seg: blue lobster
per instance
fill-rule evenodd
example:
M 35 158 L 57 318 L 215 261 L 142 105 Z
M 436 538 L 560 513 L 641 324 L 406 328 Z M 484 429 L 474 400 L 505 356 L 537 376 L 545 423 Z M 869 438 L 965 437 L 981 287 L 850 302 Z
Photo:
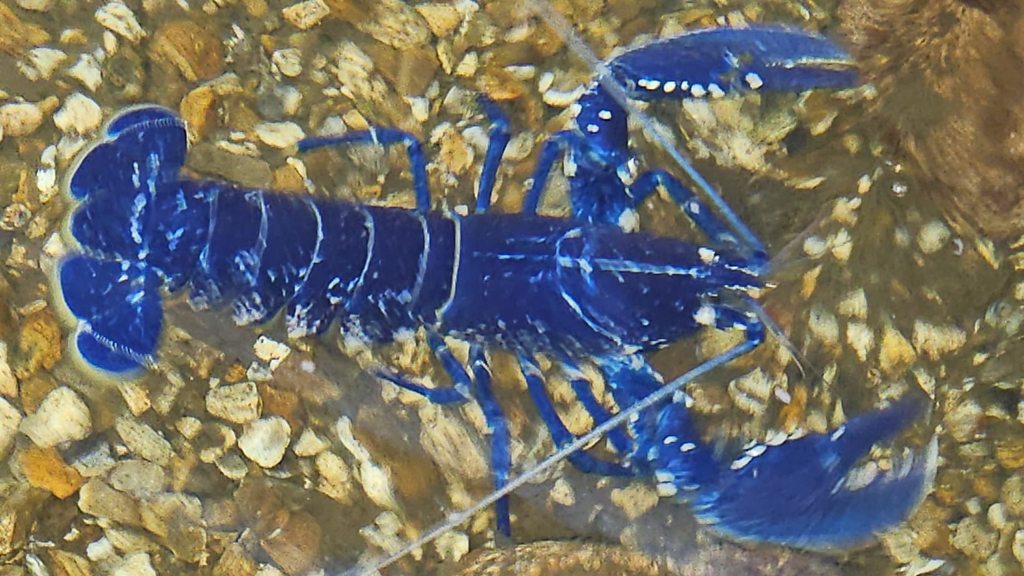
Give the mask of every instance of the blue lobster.
M 631 183 L 619 176 L 630 159 L 623 108 L 596 82 L 580 102 L 579 129 L 558 133 L 544 149 L 523 214 L 488 213 L 491 192 L 508 135 L 508 123 L 492 105 L 484 103 L 494 125 L 480 180 L 476 213 L 466 216 L 431 211 L 423 150 L 414 136 L 389 128 L 304 140 L 300 150 L 343 144 L 399 144 L 408 147 L 416 204 L 412 210 L 298 196 L 181 176 L 188 142 L 183 122 L 167 109 L 149 106 L 125 110 L 108 124 L 103 140 L 83 154 L 68 183 L 70 196 L 81 202 L 70 219 L 70 233 L 79 248 L 58 265 L 57 293 L 78 324 L 72 347 L 90 367 L 127 376 L 150 362 L 158 347 L 163 321 L 162 293 L 188 289 L 193 308 L 230 304 L 237 324 L 266 323 L 281 312 L 290 337 L 324 333 L 337 319 L 346 333 L 386 342 L 398 332 L 424 326 L 429 344 L 452 383 L 429 388 L 382 367 L 377 375 L 440 404 L 479 401 L 490 429 L 494 481 L 499 488 L 508 482 L 510 463 L 508 426 L 493 394 L 485 348 L 498 347 L 515 352 L 534 403 L 559 447 L 574 441 L 548 397 L 535 355 L 548 354 L 574 375 L 582 361 L 597 365 L 619 407 L 631 406 L 662 386 L 662 380 L 641 354 L 668 346 L 704 327 L 742 331 L 743 342 L 704 363 L 710 369 L 754 349 L 765 338 L 765 326 L 751 308 L 767 258 L 759 243 L 749 244 L 666 172 L 653 172 Z M 921 412 L 921 404 L 907 400 L 855 418 L 835 431 L 749 447 L 736 458 L 724 458 L 703 441 L 688 408 L 689 397 L 680 393 L 648 409 L 609 437 L 622 458 L 616 463 L 579 451 L 569 459 L 582 470 L 603 474 L 654 477 L 662 494 L 685 500 L 699 519 L 727 537 L 816 549 L 854 546 L 904 519 L 926 491 L 935 462 L 927 457 L 857 487 L 846 485 L 847 474 L 875 443 L 893 437 Z M 785 90 L 847 86 L 855 81 L 844 53 L 823 38 L 796 31 L 767 27 L 700 31 L 644 46 L 615 58 L 609 65 L 637 98 L 697 96 L 771 85 Z M 660 184 L 708 236 L 707 245 L 621 230 L 616 223 Z M 577 165 L 571 188 L 572 219 L 534 215 L 546 173 L 566 150 Z M 600 424 L 610 417 L 582 376 L 572 382 L 581 402 Z M 468 370 L 446 348 L 446 336 L 470 342 Z M 510 531 L 507 499 L 497 501 L 499 530 Z

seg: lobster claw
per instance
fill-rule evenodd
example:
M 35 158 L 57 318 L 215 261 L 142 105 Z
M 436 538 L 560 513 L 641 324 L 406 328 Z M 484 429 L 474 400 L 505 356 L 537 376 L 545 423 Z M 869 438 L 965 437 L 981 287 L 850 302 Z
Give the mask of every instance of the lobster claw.
M 654 42 L 626 52 L 610 60 L 608 66 L 615 78 L 626 90 L 629 97 L 645 101 L 723 96 L 737 90 L 799 91 L 822 88 L 846 88 L 858 84 L 854 63 L 848 53 L 825 37 L 800 30 L 768 26 L 746 28 L 715 28 L 699 30 Z M 601 84 L 595 81 L 580 99 L 577 123 L 593 149 L 610 154 L 614 151 L 625 153 L 627 142 L 626 112 Z
M 748 28 L 714 28 L 695 31 L 652 43 L 625 53 L 610 61 L 609 66 L 619 81 L 629 88 L 633 97 L 645 100 L 664 98 L 715 97 L 736 90 L 751 90 L 798 91 L 822 88 L 844 88 L 857 84 L 857 75 L 852 59 L 843 49 L 824 37 L 800 30 L 764 26 Z
M 678 491 L 690 503 L 698 520 L 732 539 L 766 542 L 813 550 L 846 549 L 865 544 L 877 533 L 902 522 L 930 489 L 935 474 L 937 445 L 934 438 L 926 449 L 902 460 L 884 473 L 869 463 L 865 468 L 855 469 L 855 465 L 876 443 L 893 437 L 920 414 L 922 407 L 917 401 L 901 400 L 884 409 L 858 416 L 829 434 L 814 434 L 787 440 L 774 446 L 754 445 L 733 461 L 720 461 L 715 478 L 705 473 L 700 485 L 693 483 L 692 464 L 686 453 L 664 441 L 662 448 L 648 453 L 662 487 L 680 481 L 689 482 Z M 686 408 L 677 402 L 664 407 L 659 415 L 657 438 L 668 438 L 669 430 L 690 426 Z

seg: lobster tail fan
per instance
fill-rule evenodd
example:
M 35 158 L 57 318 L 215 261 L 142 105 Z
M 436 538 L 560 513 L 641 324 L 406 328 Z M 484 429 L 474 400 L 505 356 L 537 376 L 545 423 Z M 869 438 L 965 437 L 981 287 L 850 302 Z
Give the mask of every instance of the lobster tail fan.
M 135 260 L 147 252 L 147 244 L 158 221 L 152 208 L 159 188 L 169 182 L 176 182 L 186 154 L 187 139 L 183 123 L 168 110 L 156 107 L 146 107 L 131 110 L 115 118 L 107 128 L 107 139 L 90 149 L 74 169 L 68 184 L 70 195 L 84 201 L 71 218 L 70 233 L 85 251 L 115 259 Z
M 814 550 L 845 549 L 865 544 L 876 534 L 902 522 L 923 498 L 933 483 L 938 445 L 933 440 L 926 449 L 903 459 L 882 473 L 872 462 L 855 469 L 855 464 L 877 443 L 895 435 L 919 414 L 921 404 L 903 401 L 882 410 L 861 415 L 830 434 L 809 435 L 773 446 L 757 445 L 747 449 L 738 459 L 723 464 L 719 484 L 703 487 L 694 502 L 698 519 L 731 538 L 767 542 Z
M 78 324 L 74 348 L 85 362 L 96 369 L 115 374 L 131 373 L 143 368 L 156 349 L 163 322 L 163 314 L 160 293 L 160 279 L 150 267 L 144 264 L 104 261 L 83 255 L 75 255 L 61 262 L 58 268 L 60 297 Z
M 127 196 L 126 191 L 137 189 L 149 183 L 162 182 L 176 179 L 179 170 L 184 165 L 187 149 L 187 137 L 184 123 L 171 111 L 161 107 L 147 106 L 132 109 L 119 115 L 110 122 L 105 132 L 105 139 L 86 153 L 75 169 L 69 181 L 69 189 L 72 196 L 79 200 L 99 197 L 108 194 L 115 196 Z

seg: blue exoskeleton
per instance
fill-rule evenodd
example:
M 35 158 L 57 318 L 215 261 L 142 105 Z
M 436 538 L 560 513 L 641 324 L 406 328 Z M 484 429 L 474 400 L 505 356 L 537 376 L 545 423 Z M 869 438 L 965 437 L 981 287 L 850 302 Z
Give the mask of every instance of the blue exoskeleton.
M 652 172 L 631 183 L 620 177 L 629 157 L 624 110 L 596 83 L 581 100 L 577 129 L 557 134 L 543 152 L 524 213 L 490 213 L 490 193 L 507 139 L 507 122 L 492 108 L 491 142 L 482 171 L 476 213 L 467 216 L 431 211 L 423 150 L 413 135 L 387 128 L 305 140 L 300 149 L 343 144 L 403 144 L 410 153 L 416 209 L 371 206 L 239 187 L 226 182 L 182 177 L 187 141 L 183 122 L 167 109 L 149 106 L 124 111 L 107 126 L 103 141 L 84 153 L 69 182 L 69 194 L 80 203 L 69 224 L 78 248 L 59 265 L 59 296 L 76 320 L 75 350 L 92 367 L 118 374 L 138 370 L 157 350 L 163 324 L 162 294 L 186 289 L 193 308 L 230 305 L 237 324 L 265 323 L 281 311 L 290 336 L 321 334 L 337 321 L 343 331 L 378 343 L 420 327 L 452 383 L 428 388 L 384 368 L 377 375 L 439 403 L 479 402 L 492 433 L 492 460 L 496 485 L 506 484 L 511 466 L 507 423 L 492 392 L 486 348 L 502 348 L 515 353 L 537 409 L 560 447 L 573 439 L 546 394 L 536 355 L 546 354 L 575 374 L 578 363 L 597 366 L 619 407 L 631 406 L 661 387 L 661 380 L 642 355 L 679 341 L 702 327 L 742 331 L 742 343 L 705 362 L 710 369 L 757 347 L 766 329 L 750 308 L 767 258 L 759 243 L 751 242 L 665 172 Z M 750 447 L 734 458 L 723 458 L 704 442 L 688 410 L 685 393 L 648 408 L 610 438 L 622 459 L 613 463 L 579 451 L 570 460 L 586 472 L 655 478 L 661 494 L 688 501 L 697 517 L 728 537 L 812 548 L 848 547 L 904 519 L 926 491 L 934 461 L 927 457 L 855 488 L 845 483 L 848 472 L 873 445 L 900 432 L 920 411 L 910 400 L 852 419 L 839 430 Z M 643 46 L 608 63 L 636 98 L 716 95 L 740 88 L 800 89 L 851 85 L 854 78 L 841 51 L 821 37 L 775 28 L 705 30 Z M 708 236 L 700 243 L 621 230 L 618 220 L 660 184 Z M 562 150 L 572 155 L 577 170 L 571 181 L 571 219 L 534 215 L 546 174 Z M 610 417 L 580 376 L 573 383 L 581 401 L 599 423 Z M 445 337 L 470 343 L 468 369 L 449 351 Z M 507 500 L 498 502 L 499 529 L 510 531 Z

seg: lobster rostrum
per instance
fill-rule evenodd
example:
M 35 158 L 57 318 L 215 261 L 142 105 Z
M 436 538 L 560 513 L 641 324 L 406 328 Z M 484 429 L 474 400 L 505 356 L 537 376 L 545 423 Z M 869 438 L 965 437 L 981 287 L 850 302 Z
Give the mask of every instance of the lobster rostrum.
M 476 213 L 467 216 L 431 211 L 423 151 L 413 135 L 387 128 L 305 140 L 299 149 L 358 143 L 399 144 L 408 148 L 416 200 L 416 209 L 374 206 L 239 187 L 223 181 L 190 179 L 181 174 L 188 144 L 184 125 L 171 111 L 150 105 L 124 111 L 109 123 L 102 141 L 84 153 L 68 182 L 69 194 L 80 203 L 68 223 L 78 249 L 58 264 L 58 297 L 77 322 L 72 346 L 89 366 L 115 375 L 136 372 L 156 354 L 163 325 L 163 295 L 186 289 L 194 309 L 229 304 L 238 325 L 267 322 L 282 312 L 290 337 L 322 334 L 337 320 L 344 332 L 380 343 L 419 326 L 452 383 L 429 388 L 382 367 L 377 375 L 438 403 L 479 402 L 490 428 L 493 474 L 498 488 L 507 483 L 511 466 L 507 423 L 493 394 L 486 348 L 503 348 L 515 353 L 535 405 L 559 447 L 573 440 L 547 396 L 535 355 L 548 355 L 574 375 L 582 362 L 596 365 L 620 408 L 630 406 L 662 387 L 662 380 L 641 354 L 668 346 L 704 327 L 742 331 L 743 343 L 703 363 L 709 369 L 751 350 L 764 339 L 765 327 L 749 307 L 766 259 L 759 246 L 746 245 L 685 187 L 661 172 L 649 177 L 650 189 L 626 185 L 616 172 L 628 158 L 624 111 L 595 84 L 581 102 L 578 131 L 561 132 L 543 152 L 538 174 L 550 169 L 559 149 L 573 154 L 577 167 L 571 198 L 574 216 L 564 220 L 532 214 L 541 188 L 534 187 L 523 214 L 489 213 L 490 193 L 508 136 L 506 119 L 485 103 L 494 124 L 480 182 Z M 704 442 L 688 410 L 689 397 L 680 393 L 639 413 L 627 428 L 609 437 L 622 459 L 613 463 L 579 451 L 569 459 L 586 472 L 656 478 L 660 493 L 687 501 L 698 518 L 729 537 L 811 548 L 849 547 L 904 519 L 926 491 L 934 466 L 934 453 L 855 486 L 846 478 L 859 459 L 877 442 L 893 437 L 918 415 L 921 406 L 908 400 L 855 418 L 834 431 L 750 446 L 736 458 L 724 458 Z M 637 97 L 673 97 L 709 94 L 776 81 L 786 90 L 850 84 L 850 71 L 812 64 L 837 60 L 842 52 L 818 36 L 775 28 L 700 31 L 632 50 L 609 62 Z M 702 244 L 619 229 L 620 215 L 659 184 L 666 187 L 709 238 Z M 610 417 L 581 375 L 572 379 L 580 401 L 599 423 Z M 449 351 L 445 337 L 470 343 L 468 369 Z M 498 501 L 498 529 L 510 531 L 507 500 Z

